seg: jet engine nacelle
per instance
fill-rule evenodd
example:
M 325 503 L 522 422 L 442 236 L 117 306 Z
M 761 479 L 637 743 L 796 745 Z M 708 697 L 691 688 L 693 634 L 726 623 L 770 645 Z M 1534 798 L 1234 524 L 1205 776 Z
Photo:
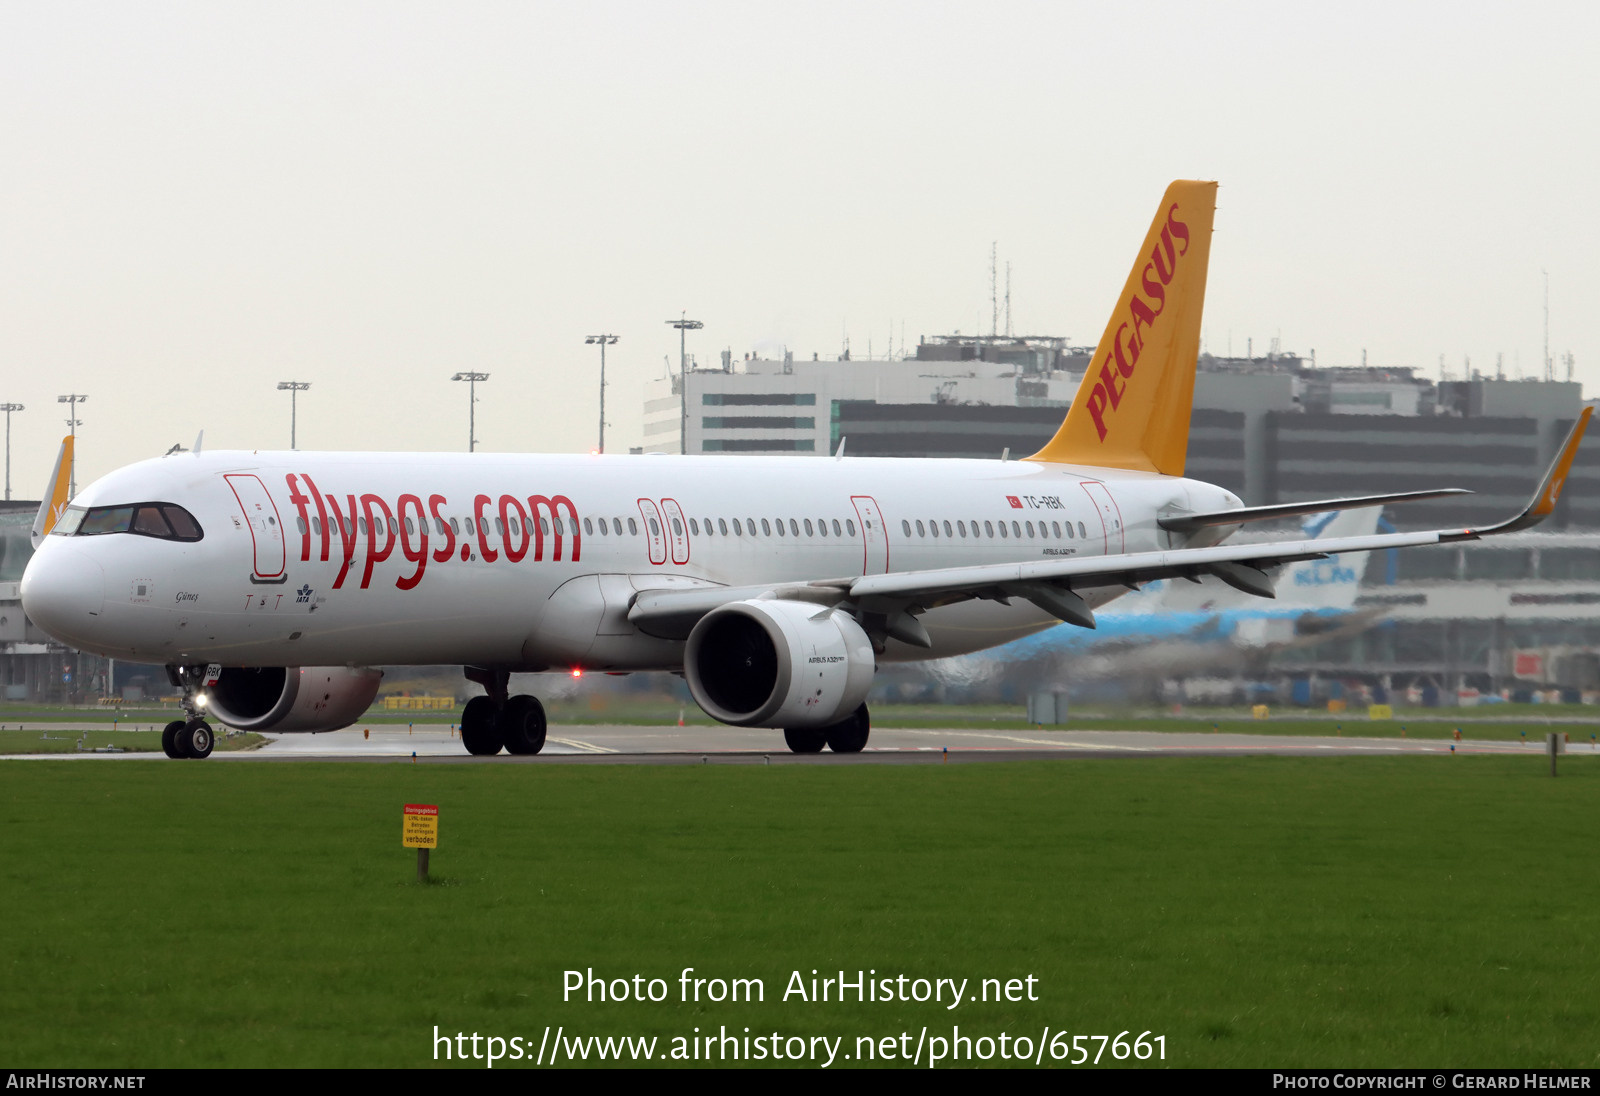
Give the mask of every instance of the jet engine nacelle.
M 239 730 L 290 732 L 315 732 L 342 729 L 359 719 L 376 697 L 383 671 L 366 668 L 340 667 L 271 667 L 223 669 L 217 682 L 206 689 L 207 713 L 218 722 Z
M 856 621 L 844 612 L 800 601 L 756 599 L 723 604 L 701 618 L 689 635 L 685 652 L 685 676 L 695 700 L 711 717 L 733 725 L 793 729 L 827 727 L 845 718 L 864 702 L 874 676 L 875 662 L 871 642 Z

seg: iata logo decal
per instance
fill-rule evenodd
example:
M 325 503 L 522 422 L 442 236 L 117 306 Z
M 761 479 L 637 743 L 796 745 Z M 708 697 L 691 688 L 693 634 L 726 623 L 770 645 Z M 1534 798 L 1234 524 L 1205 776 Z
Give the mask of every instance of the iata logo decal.
M 359 588 L 368 589 L 376 566 L 392 557 L 397 547 L 415 569 L 396 578 L 395 586 L 402 590 L 413 589 L 421 582 L 429 562 L 444 564 L 453 559 L 519 563 L 531 555 L 531 562 L 544 561 L 548 540 L 551 561 L 561 562 L 569 539 L 571 562 L 580 560 L 582 535 L 575 505 L 565 495 L 498 496 L 475 494 L 464 537 L 450 521 L 447 496 L 430 494 L 425 505 L 418 494 L 401 494 L 393 505 L 376 494 L 346 494 L 343 506 L 335 495 L 322 493 L 309 475 L 286 474 L 289 498 L 298 511 L 301 562 L 310 562 L 315 547 L 321 562 L 328 562 L 337 537 L 341 566 L 330 587 L 340 589 L 360 553 L 364 557 Z M 306 587 L 296 601 L 308 601 L 313 591 Z M 443 541 L 430 550 L 430 540 Z
M 1151 261 L 1143 266 L 1141 281 L 1144 297 L 1135 292 L 1130 296 L 1127 308 L 1129 318 L 1117 327 L 1096 371 L 1092 366 L 1083 383 L 1095 378 L 1086 405 L 1102 442 L 1107 434 L 1106 413 L 1116 411 L 1126 390 L 1127 379 L 1132 377 L 1146 339 L 1145 329 L 1153 327 L 1165 306 L 1166 289 L 1177 270 L 1177 260 L 1187 253 L 1190 237 L 1188 226 L 1176 217 L 1178 206 L 1175 202 L 1170 209 L 1158 243 L 1151 253 Z M 1174 239 L 1183 245 L 1175 248 Z
M 295 600 L 297 604 L 302 604 L 309 603 L 313 590 L 307 583 L 297 591 Z

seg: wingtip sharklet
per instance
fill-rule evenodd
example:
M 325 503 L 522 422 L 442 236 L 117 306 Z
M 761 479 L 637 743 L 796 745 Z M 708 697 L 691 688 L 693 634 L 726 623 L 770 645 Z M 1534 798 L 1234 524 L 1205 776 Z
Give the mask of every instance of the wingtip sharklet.
M 63 437 L 56 461 L 42 497 L 42 501 L 31 530 L 32 545 L 36 549 L 57 522 L 69 501 L 71 474 L 74 457 L 73 447 L 74 439 L 72 435 Z
M 1441 540 L 1454 541 L 1472 539 L 1517 531 L 1538 525 L 1554 511 L 1566 484 L 1577 452 L 1594 409 L 1587 405 L 1582 410 L 1527 506 L 1517 515 L 1506 521 L 1481 529 L 1470 529 L 1446 535 Z

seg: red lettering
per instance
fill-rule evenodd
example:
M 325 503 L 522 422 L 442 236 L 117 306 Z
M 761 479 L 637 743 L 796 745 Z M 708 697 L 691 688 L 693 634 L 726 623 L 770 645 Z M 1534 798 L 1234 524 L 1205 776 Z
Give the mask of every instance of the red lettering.
M 1117 375 L 1111 368 L 1109 356 L 1102 364 L 1100 371 L 1100 383 L 1106 387 L 1109 397 L 1110 406 L 1113 411 L 1119 408 L 1121 399 L 1126 390 L 1126 381 L 1120 381 Z
M 309 474 L 304 474 L 303 477 L 306 488 L 316 505 L 318 512 L 318 523 L 320 527 L 321 561 L 325 562 L 329 560 L 330 540 L 330 531 L 328 527 L 328 515 L 323 503 L 322 497 Z
M 1156 304 L 1152 315 L 1159 315 L 1164 308 L 1165 290 L 1163 283 L 1159 278 L 1153 276 L 1154 272 L 1152 264 L 1146 264 L 1143 271 L 1142 286 L 1145 293 Z
M 573 542 L 572 561 L 579 562 L 581 554 L 581 536 L 575 506 L 565 495 L 550 496 L 534 495 L 528 498 L 528 513 L 538 523 L 535 528 L 534 561 L 542 560 L 543 521 L 540 515 L 541 507 L 547 509 L 554 526 L 552 561 L 560 561 L 562 557 L 563 525 L 560 511 L 563 506 L 568 512 Z
M 1138 339 L 1137 328 L 1125 346 L 1121 335 L 1128 329 L 1128 324 L 1121 324 L 1113 337 L 1113 349 L 1118 371 L 1124 377 L 1130 377 L 1135 369 L 1142 344 Z M 1113 395 L 1113 408 L 1119 404 L 1120 397 Z
M 1175 214 L 1179 207 L 1175 202 L 1169 211 L 1167 226 L 1173 236 L 1183 241 L 1184 246 L 1176 253 L 1181 256 L 1186 254 L 1190 238 L 1188 226 L 1183 222 L 1176 219 Z
M 1175 269 L 1175 264 L 1171 228 L 1164 225 L 1160 241 L 1151 254 L 1155 270 L 1163 285 L 1169 284 Z
M 414 588 L 422 579 L 428 559 L 428 521 L 419 497 L 412 494 L 402 494 L 399 499 L 397 509 L 402 552 L 406 559 L 416 564 L 416 571 L 410 576 L 399 576 L 396 580 L 397 589 L 408 590 Z M 413 550 L 410 541 L 410 527 L 407 512 L 408 506 L 414 507 L 416 512 L 416 523 L 420 533 L 418 546 Z
M 340 531 L 343 548 L 343 556 L 340 569 L 333 584 L 334 589 L 340 588 L 354 558 L 356 535 L 355 523 L 357 508 L 355 495 L 347 495 L 349 510 L 348 516 L 339 508 L 334 495 L 328 494 L 327 501 Z
M 396 539 L 393 516 L 385 501 L 373 494 L 363 494 L 361 498 L 367 529 L 367 545 L 365 565 L 361 585 L 362 590 L 368 588 L 374 566 L 378 562 L 384 561 L 391 555 Z M 381 552 L 376 550 L 377 524 L 373 511 L 374 503 L 382 513 L 386 541 Z
M 311 501 L 299 491 L 297 475 L 287 473 L 286 480 L 290 495 L 290 501 L 297 507 L 302 538 L 302 562 L 308 562 L 310 557 L 310 540 L 311 526 L 307 504 Z
M 1108 394 L 1105 385 L 1096 382 L 1088 398 L 1088 408 L 1090 416 L 1096 427 L 1100 441 L 1104 441 L 1107 432 L 1103 417 L 1108 399 Z
M 454 553 L 456 543 L 455 532 L 451 527 L 447 518 L 441 516 L 439 512 L 440 506 L 446 504 L 447 500 L 445 496 L 434 494 L 429 497 L 429 510 L 446 540 L 444 546 L 434 552 L 433 557 L 435 562 L 443 562 L 451 558 Z
M 509 562 L 520 562 L 526 554 L 529 542 L 528 517 L 519 500 L 509 495 L 502 495 L 499 501 L 499 512 L 504 529 L 503 544 L 505 554 Z M 513 530 L 520 530 L 520 539 L 514 548 L 512 542 Z M 512 518 L 509 511 L 514 508 L 516 512 L 516 518 Z
M 476 533 L 481 556 L 487 562 L 495 562 L 498 558 L 498 554 L 489 547 L 487 537 L 488 531 L 483 513 L 485 506 L 491 504 L 493 500 L 487 495 L 477 494 L 474 501 L 474 511 L 477 527 Z
M 1143 337 L 1141 331 L 1142 327 L 1153 325 L 1155 321 L 1155 314 L 1141 298 L 1136 295 L 1130 301 L 1130 312 L 1134 319 L 1134 331 L 1131 342 L 1142 347 Z

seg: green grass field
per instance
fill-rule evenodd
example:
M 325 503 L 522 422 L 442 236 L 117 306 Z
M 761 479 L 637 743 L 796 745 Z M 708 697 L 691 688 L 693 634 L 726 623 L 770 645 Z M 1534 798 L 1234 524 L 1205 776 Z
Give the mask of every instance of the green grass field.
M 9 1066 L 432 1065 L 432 1029 L 538 1040 L 546 1024 L 572 1034 L 771 1033 L 855 1037 L 963 1033 L 1163 1034 L 1170 1066 L 1595 1066 L 1600 1054 L 1600 879 L 1592 846 L 1600 762 L 1573 756 L 1552 781 L 1542 758 L 1209 758 L 896 766 L 187 765 L 0 763 L 0 932 L 7 993 L 0 994 L 0 1056 Z M 886 976 L 1036 979 L 1038 1001 L 936 1005 L 781 1001 L 790 974 L 845 970 Z M 664 1004 L 562 1002 L 562 971 L 592 967 L 605 977 L 662 977 L 672 991 Z M 441 806 L 433 885 L 415 882 L 415 854 L 399 846 L 400 807 L 410 801 Z M 705 977 L 764 979 L 764 1003 L 679 1003 L 677 974 L 685 966 Z

